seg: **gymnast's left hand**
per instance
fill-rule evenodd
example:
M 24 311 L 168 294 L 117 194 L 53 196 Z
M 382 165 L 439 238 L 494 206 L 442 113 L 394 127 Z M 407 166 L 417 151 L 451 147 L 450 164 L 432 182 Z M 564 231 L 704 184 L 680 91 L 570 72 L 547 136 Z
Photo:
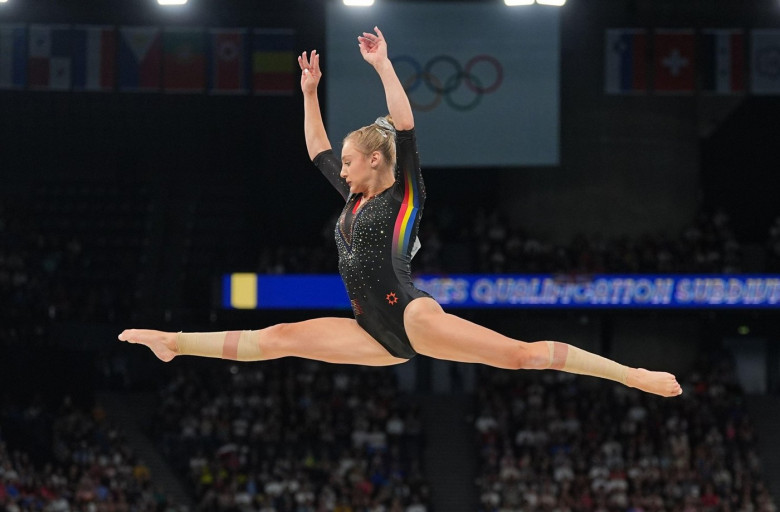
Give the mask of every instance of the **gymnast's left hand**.
M 387 53 L 387 44 L 381 31 L 377 27 L 373 27 L 376 34 L 365 32 L 360 36 L 358 36 L 359 45 L 361 54 L 365 61 L 375 67 L 388 60 Z

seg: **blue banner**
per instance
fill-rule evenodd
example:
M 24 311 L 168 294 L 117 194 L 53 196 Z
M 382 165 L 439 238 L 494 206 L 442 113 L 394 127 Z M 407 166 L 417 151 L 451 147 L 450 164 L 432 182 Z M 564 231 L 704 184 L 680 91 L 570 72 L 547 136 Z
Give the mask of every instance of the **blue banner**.
M 464 274 L 445 276 L 421 276 L 415 280 L 415 285 L 431 294 L 442 305 L 449 308 L 684 308 L 780 308 L 780 275 L 603 275 L 585 276 Z M 339 275 L 278 275 L 230 274 L 223 277 L 223 307 L 236 309 L 349 309 L 349 301 Z

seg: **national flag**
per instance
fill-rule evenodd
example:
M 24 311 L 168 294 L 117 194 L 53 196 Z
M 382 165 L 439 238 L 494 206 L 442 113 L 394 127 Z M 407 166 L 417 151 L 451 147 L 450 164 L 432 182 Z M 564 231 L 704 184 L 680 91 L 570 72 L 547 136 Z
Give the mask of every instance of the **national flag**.
M 27 28 L 23 25 L 0 25 L 0 89 L 22 89 L 26 86 L 28 52 L 27 45 Z
M 253 89 L 256 94 L 290 94 L 294 91 L 296 74 L 295 70 L 296 62 L 294 50 L 294 31 L 290 29 L 254 29 L 253 34 L 253 50 L 252 59 Z
M 209 36 L 210 46 L 209 51 L 208 88 L 210 93 L 217 94 L 239 94 L 248 92 L 247 33 L 247 29 L 212 29 Z
M 121 27 L 119 41 L 119 89 L 125 91 L 159 91 L 161 84 L 162 54 L 161 31 L 156 27 L 138 26 L 140 27 Z
M 695 41 L 693 29 L 667 30 L 662 30 L 655 31 L 654 42 L 654 91 L 664 93 L 692 93 L 695 88 Z
M 647 92 L 647 34 L 645 29 L 622 29 L 607 29 L 606 34 L 605 59 L 605 92 L 609 94 L 642 93 Z
M 780 94 L 780 30 L 774 29 L 756 29 L 751 32 L 752 41 L 751 60 L 751 93 L 758 95 L 775 95 Z
M 202 92 L 205 87 L 205 51 L 204 33 L 202 29 L 184 28 L 167 28 L 163 34 L 164 44 L 163 79 L 163 87 L 166 92 Z
M 109 26 L 76 26 L 73 30 L 73 90 L 98 91 L 110 91 L 114 89 L 116 81 L 116 57 L 117 49 L 116 32 L 114 28 Z
M 67 25 L 31 25 L 29 35 L 28 85 L 31 89 L 48 90 L 68 90 L 71 86 L 71 28 Z
M 700 59 L 701 83 L 702 90 L 722 94 L 736 94 L 744 92 L 745 86 L 744 34 L 742 30 L 734 29 L 711 29 L 702 31 Z

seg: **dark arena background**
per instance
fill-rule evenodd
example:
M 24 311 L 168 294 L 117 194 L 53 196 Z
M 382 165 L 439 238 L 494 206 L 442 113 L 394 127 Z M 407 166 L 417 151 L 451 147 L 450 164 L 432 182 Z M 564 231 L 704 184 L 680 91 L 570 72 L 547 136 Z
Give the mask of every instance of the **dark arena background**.
M 380 0 L 368 7 L 347 7 L 338 0 L 191 0 L 184 6 L 161 6 L 154 0 L 10 0 L 0 3 L 0 509 L 11 511 L 244 511 L 281 512 L 776 511 L 780 500 L 780 185 L 780 2 L 776 0 L 569 0 L 563 5 L 508 6 L 499 0 L 460 2 Z M 390 53 L 415 105 L 421 161 L 428 194 L 413 273 L 450 311 L 521 340 L 562 340 L 629 365 L 675 372 L 684 395 L 663 400 L 607 381 L 549 371 L 508 371 L 423 358 L 392 368 L 331 365 L 293 358 L 247 364 L 182 356 L 165 365 L 144 347 L 120 343 L 116 335 L 130 327 L 182 331 L 253 329 L 320 316 L 350 316 L 340 285 L 315 288 L 338 272 L 332 226 L 343 204 L 306 156 L 297 53 L 315 48 L 324 55 L 320 100 L 328 126 L 344 114 L 356 129 L 386 112 L 380 87 L 350 39 L 346 53 L 338 34 L 357 19 L 363 30 L 384 26 Z M 346 133 L 329 133 L 335 148 Z

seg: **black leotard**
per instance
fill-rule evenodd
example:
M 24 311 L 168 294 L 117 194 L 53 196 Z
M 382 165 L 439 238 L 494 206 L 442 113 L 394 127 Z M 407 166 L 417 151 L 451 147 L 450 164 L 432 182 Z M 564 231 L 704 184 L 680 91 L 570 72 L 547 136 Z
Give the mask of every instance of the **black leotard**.
M 412 299 L 431 296 L 415 288 L 411 276 L 410 263 L 425 200 L 425 190 L 419 163 L 414 129 L 406 131 L 398 131 L 396 137 L 397 162 L 394 185 L 367 201 L 357 209 L 362 194 L 350 194 L 346 181 L 340 177 L 341 162 L 329 149 L 315 156 L 314 163 L 347 202 L 334 229 L 339 254 L 339 270 L 347 291 L 357 323 L 394 356 L 401 358 L 411 358 L 416 354 L 405 332 L 403 320 L 404 309 Z

